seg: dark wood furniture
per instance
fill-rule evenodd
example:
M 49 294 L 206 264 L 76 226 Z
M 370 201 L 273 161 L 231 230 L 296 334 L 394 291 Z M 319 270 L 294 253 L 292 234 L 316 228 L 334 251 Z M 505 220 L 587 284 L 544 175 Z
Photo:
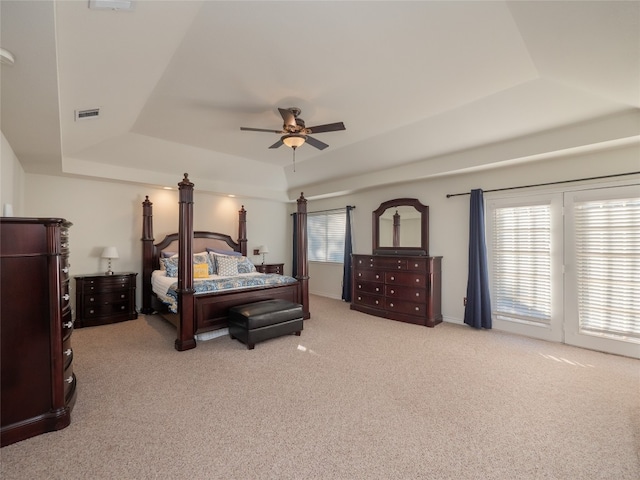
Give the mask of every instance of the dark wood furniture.
M 2 294 L 0 309 L 1 349 L 1 414 L 0 444 L 4 446 L 44 433 L 61 429 L 69 425 L 76 396 L 76 378 L 73 372 L 73 351 L 71 345 L 73 322 L 69 299 L 69 222 L 60 218 L 15 218 L 0 218 L 0 287 Z
M 432 327 L 442 322 L 441 305 L 441 257 L 412 256 L 352 255 L 353 276 L 351 309 L 385 318 Z
M 284 263 L 279 263 L 277 264 L 263 264 L 255 265 L 257 271 L 261 273 L 271 273 L 283 275 L 284 267 Z
M 296 262 L 298 267 L 292 276 L 298 281 L 292 284 L 250 288 L 227 292 L 215 292 L 195 295 L 192 262 L 193 253 L 204 251 L 206 247 L 231 250 L 239 252 L 246 256 L 247 250 L 246 225 L 246 212 L 243 206 L 239 213 L 238 242 L 233 241 L 229 235 L 213 232 L 193 231 L 193 193 L 194 185 L 185 173 L 182 181 L 178 184 L 179 194 L 179 218 L 178 233 L 168 235 L 158 244 L 154 243 L 152 219 L 152 204 L 147 196 L 143 204 L 142 256 L 143 260 L 142 296 L 143 300 L 142 313 L 159 313 L 177 327 L 177 336 L 174 347 L 179 351 L 196 348 L 195 334 L 227 327 L 229 309 L 234 306 L 269 299 L 280 299 L 303 305 L 303 319 L 310 318 L 309 305 L 307 247 L 307 201 L 302 194 L 297 201 L 297 218 L 296 241 L 298 246 Z M 177 314 L 170 313 L 166 305 L 159 300 L 152 290 L 151 281 L 152 272 L 158 269 L 161 251 L 178 251 L 179 259 L 177 289 L 179 310 Z
M 76 288 L 76 315 L 75 324 L 76 328 L 101 325 L 136 319 L 138 315 L 136 309 L 135 298 L 137 273 L 116 273 L 112 275 L 103 274 L 75 276 Z
M 442 257 L 429 257 L 429 208 L 416 199 L 410 198 L 399 198 L 383 202 L 372 214 L 372 255 L 352 255 L 352 290 L 351 309 L 377 316 L 410 323 L 432 327 L 442 322 L 441 305 L 441 269 Z

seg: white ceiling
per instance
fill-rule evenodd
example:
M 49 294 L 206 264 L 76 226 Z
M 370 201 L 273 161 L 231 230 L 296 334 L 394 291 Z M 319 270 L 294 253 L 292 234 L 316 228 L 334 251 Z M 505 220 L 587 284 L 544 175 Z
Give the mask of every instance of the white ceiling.
M 15 54 L 15 66 L 2 65 L 1 128 L 26 171 L 94 177 L 159 185 L 175 185 L 187 171 L 197 189 L 280 200 L 295 198 L 302 189 L 310 197 L 492 166 L 504 162 L 540 158 L 559 151 L 638 141 L 640 130 L 640 1 L 505 2 L 501 1 L 326 2 L 310 1 L 136 1 L 133 11 L 89 10 L 87 1 L 1 1 L 1 46 Z M 331 145 L 322 152 L 306 144 L 296 151 L 296 170 L 289 147 L 267 148 L 280 138 L 274 133 L 240 131 L 241 126 L 280 130 L 282 123 L 277 107 L 299 107 L 308 126 L 343 121 L 347 131 L 316 134 L 316 138 Z M 74 121 L 74 110 L 101 107 L 99 119 Z

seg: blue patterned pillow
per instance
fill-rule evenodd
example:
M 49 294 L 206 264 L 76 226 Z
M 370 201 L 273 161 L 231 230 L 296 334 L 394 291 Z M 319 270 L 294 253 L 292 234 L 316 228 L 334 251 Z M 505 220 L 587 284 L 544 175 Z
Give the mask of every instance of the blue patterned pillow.
M 256 271 L 256 269 L 254 265 L 247 257 L 241 256 L 242 257 L 237 257 L 237 265 L 238 273 L 251 273 Z
M 169 258 L 161 258 L 160 261 L 163 266 L 166 272 L 166 276 L 171 277 L 177 277 L 178 269 L 178 257 L 173 257 Z
M 218 275 L 223 276 L 234 276 L 238 275 L 238 263 L 235 257 L 219 255 L 216 257 L 217 269 Z

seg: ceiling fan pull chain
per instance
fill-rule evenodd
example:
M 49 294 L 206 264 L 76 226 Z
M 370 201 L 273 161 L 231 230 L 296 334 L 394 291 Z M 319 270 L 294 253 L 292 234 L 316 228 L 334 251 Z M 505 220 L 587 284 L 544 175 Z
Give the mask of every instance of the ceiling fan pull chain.
M 293 147 L 293 170 L 295 174 L 296 169 L 295 168 L 295 161 L 296 147 Z

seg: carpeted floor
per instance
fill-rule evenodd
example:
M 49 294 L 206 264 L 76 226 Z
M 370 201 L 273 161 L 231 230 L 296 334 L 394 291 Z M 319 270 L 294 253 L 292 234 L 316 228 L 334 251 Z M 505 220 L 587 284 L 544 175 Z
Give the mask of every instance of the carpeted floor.
M 158 317 L 148 316 L 119 324 L 76 330 L 73 337 L 74 369 L 78 378 L 78 399 L 68 428 L 1 448 L 1 479 L 463 479 L 640 479 L 640 361 L 491 331 L 477 331 L 465 326 L 442 324 L 432 329 L 377 318 L 349 310 L 347 303 L 312 295 L 311 316 L 301 336 L 286 336 L 260 343 L 251 351 L 227 336 L 200 343 L 194 351 L 178 352 L 173 349 L 175 329 Z

